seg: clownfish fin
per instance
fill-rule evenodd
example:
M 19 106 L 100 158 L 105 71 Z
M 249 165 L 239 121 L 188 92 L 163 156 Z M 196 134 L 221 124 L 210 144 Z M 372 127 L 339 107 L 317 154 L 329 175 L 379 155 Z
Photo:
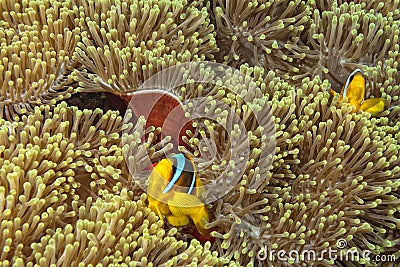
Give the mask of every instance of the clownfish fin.
M 149 208 L 159 216 L 160 220 L 164 223 L 163 217 L 162 214 L 160 202 L 150 197 L 148 198 L 149 202 Z M 166 206 L 165 203 L 164 205 Z
M 204 204 L 198 197 L 184 193 L 176 192 L 171 200 L 168 201 L 168 205 L 172 214 L 176 216 L 189 216 L 193 221 L 197 229 L 201 234 L 205 235 L 209 232 L 205 228 L 205 224 L 209 222 L 209 215 L 207 207 Z
M 373 115 L 375 115 L 383 111 L 384 109 L 384 99 L 382 98 L 371 98 L 366 100 L 361 104 L 360 110 L 368 112 L 372 114 Z
M 330 89 L 330 93 L 333 97 L 334 96 L 338 93 L 332 89 Z
M 157 207 L 156 206 L 157 213 L 161 221 L 164 223 L 163 217 L 159 208 Z
M 351 73 L 346 81 L 346 82 L 342 89 L 341 94 L 341 99 L 347 98 L 349 103 L 357 108 L 355 110 L 359 110 L 360 106 L 364 99 L 365 93 L 365 86 L 366 84 L 365 79 L 361 70 L 360 69 L 356 69 Z
M 175 227 L 179 227 L 187 225 L 190 223 L 189 217 L 184 215 L 182 216 L 170 215 L 166 215 L 167 219 L 170 224 Z
M 197 197 L 193 195 L 190 195 L 186 193 L 179 192 L 175 192 L 172 198 L 173 199 L 168 200 L 168 205 L 172 214 L 178 216 L 188 215 L 190 217 L 196 214 L 198 209 L 205 205 L 204 204 L 198 197 Z

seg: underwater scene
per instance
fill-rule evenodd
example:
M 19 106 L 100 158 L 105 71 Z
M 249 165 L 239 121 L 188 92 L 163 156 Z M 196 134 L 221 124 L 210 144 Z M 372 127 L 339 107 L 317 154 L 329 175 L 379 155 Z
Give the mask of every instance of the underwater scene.
M 282 0 L 0 0 L 0 266 L 381 266 L 400 266 L 400 1 Z

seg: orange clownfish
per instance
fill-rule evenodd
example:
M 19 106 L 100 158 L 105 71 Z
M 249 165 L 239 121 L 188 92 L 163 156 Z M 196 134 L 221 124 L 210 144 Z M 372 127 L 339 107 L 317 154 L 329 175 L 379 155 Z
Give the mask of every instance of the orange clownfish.
M 353 112 L 361 111 L 365 111 L 375 115 L 384 110 L 384 98 L 376 98 L 364 99 L 365 95 L 365 86 L 366 82 L 362 72 L 360 69 L 357 69 L 351 73 L 341 91 L 339 101 L 343 101 L 346 97 L 348 102 L 355 108 Z M 333 96 L 337 94 L 334 90 L 331 89 L 330 92 Z
M 201 195 L 204 191 L 202 183 L 196 174 L 196 171 L 194 163 L 190 156 L 182 154 L 177 154 L 161 160 L 153 169 L 149 177 L 148 194 L 149 206 L 163 221 L 163 215 L 165 215 L 169 223 L 176 227 L 184 226 L 189 224 L 191 218 L 200 233 L 205 236 L 209 234 L 209 230 L 205 229 L 205 224 L 209 222 L 209 215 L 207 207 L 200 199 Z

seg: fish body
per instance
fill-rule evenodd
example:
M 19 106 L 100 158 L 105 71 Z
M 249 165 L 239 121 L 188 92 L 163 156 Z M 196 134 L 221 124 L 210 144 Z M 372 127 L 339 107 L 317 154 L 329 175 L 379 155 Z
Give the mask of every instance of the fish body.
M 357 69 L 351 73 L 345 83 L 342 89 L 340 94 L 339 101 L 344 101 L 345 98 L 354 108 L 353 112 L 361 111 L 365 111 L 375 115 L 384 110 L 384 98 L 375 98 L 365 99 L 365 86 L 366 84 L 364 75 L 360 69 Z M 335 91 L 331 89 L 331 94 L 336 95 Z
M 203 235 L 208 235 L 209 230 L 205 229 L 205 224 L 209 222 L 209 215 L 207 207 L 200 199 L 203 192 L 203 185 L 197 175 L 194 163 L 190 156 L 182 154 L 176 154 L 176 155 L 162 159 L 153 169 L 149 177 L 148 196 L 149 204 L 149 208 L 153 210 L 163 221 L 163 214 L 170 224 L 177 227 L 189 224 L 191 219 L 199 232 Z
M 188 150 L 193 152 L 193 148 L 185 142 L 183 141 L 182 136 L 188 136 L 187 130 L 194 133 L 196 129 L 192 126 L 193 122 L 190 118 L 186 117 L 182 102 L 178 98 L 178 97 L 171 93 L 160 89 L 147 89 L 132 93 L 132 94 L 123 96 L 118 95 L 133 112 L 136 118 L 144 116 L 146 120 L 146 128 L 152 126 L 161 128 L 161 133 L 155 137 L 156 141 L 160 141 L 167 136 L 171 136 L 171 142 L 175 147 L 180 146 L 185 146 Z

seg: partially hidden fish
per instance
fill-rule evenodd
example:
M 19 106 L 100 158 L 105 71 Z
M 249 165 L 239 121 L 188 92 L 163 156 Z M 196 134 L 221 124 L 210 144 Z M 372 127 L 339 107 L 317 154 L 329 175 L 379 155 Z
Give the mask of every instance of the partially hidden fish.
M 161 128 L 161 132 L 157 139 L 158 141 L 167 136 L 171 136 L 171 142 L 174 146 L 175 149 L 178 145 L 185 146 L 189 151 L 193 152 L 193 149 L 181 138 L 184 136 L 188 136 L 187 131 L 194 133 L 195 129 L 192 125 L 193 121 L 189 118 L 185 116 L 185 112 L 182 103 L 178 98 L 178 97 L 169 92 L 158 89 L 149 89 L 135 92 L 129 95 L 123 96 L 119 96 L 133 112 L 137 118 L 143 115 L 146 119 L 146 127 L 152 126 Z
M 357 69 L 351 73 L 346 81 L 346 82 L 342 88 L 340 95 L 339 101 L 343 101 L 345 98 L 355 109 L 352 111 L 355 112 L 359 111 L 359 110 L 368 112 L 374 115 L 378 114 L 384 110 L 384 98 L 375 98 L 365 99 L 365 88 L 366 84 L 364 76 L 360 69 Z M 331 89 L 330 92 L 333 96 L 337 94 L 334 90 Z

